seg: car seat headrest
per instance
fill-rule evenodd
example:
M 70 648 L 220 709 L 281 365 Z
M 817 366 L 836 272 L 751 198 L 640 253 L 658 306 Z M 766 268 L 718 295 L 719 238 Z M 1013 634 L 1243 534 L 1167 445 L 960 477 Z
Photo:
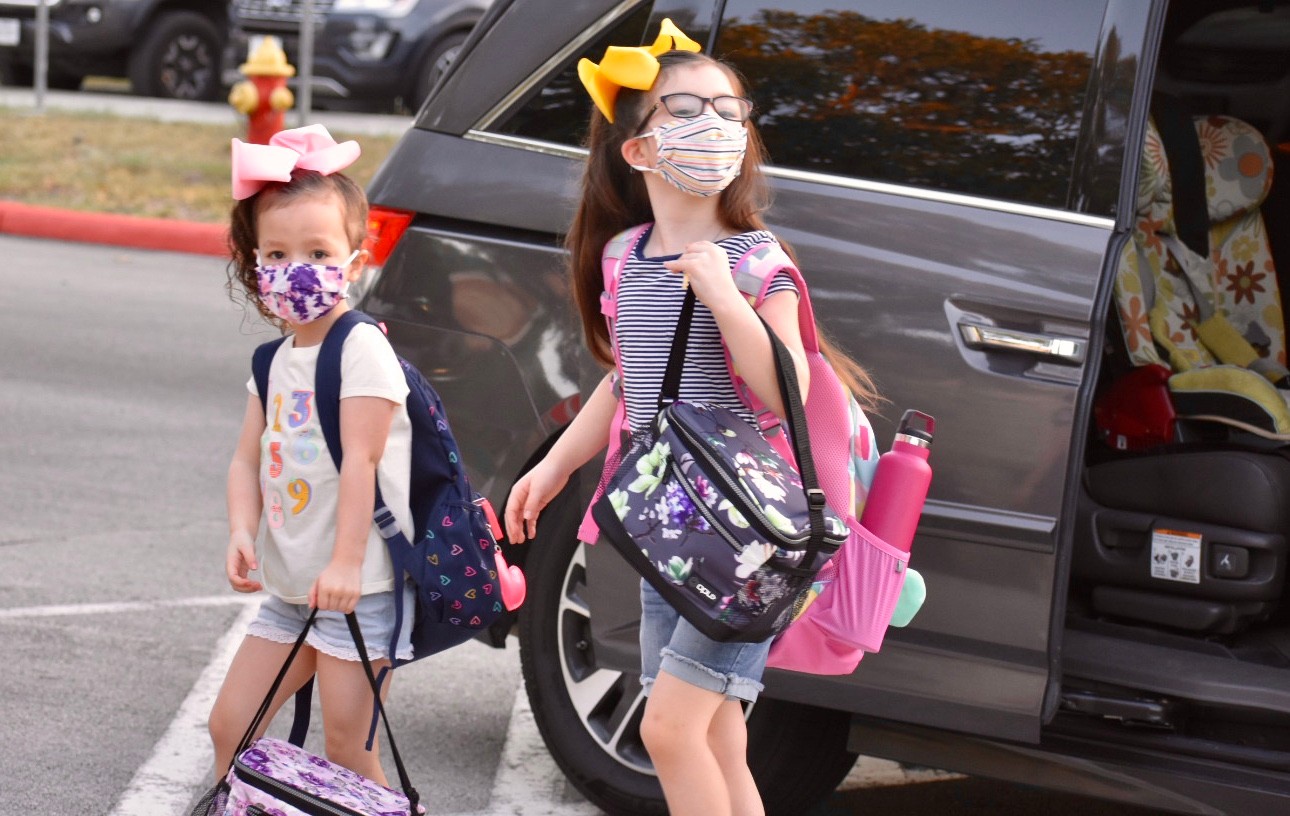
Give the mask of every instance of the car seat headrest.
M 1136 203 L 1138 215 L 1147 215 L 1154 204 L 1166 204 L 1169 199 L 1170 180 L 1168 163 L 1159 132 L 1154 122 L 1149 118 L 1142 156 Z
M 1196 127 L 1204 158 L 1208 210 L 1211 224 L 1243 214 L 1260 206 L 1271 189 L 1273 165 L 1269 147 L 1260 132 L 1246 122 L 1227 116 L 1216 115 L 1196 119 Z

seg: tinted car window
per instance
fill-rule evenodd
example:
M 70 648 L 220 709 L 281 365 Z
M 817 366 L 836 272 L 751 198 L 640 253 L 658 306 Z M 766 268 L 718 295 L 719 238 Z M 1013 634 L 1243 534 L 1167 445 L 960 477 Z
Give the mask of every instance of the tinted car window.
M 1067 0 L 1039 3 L 1029 0 L 996 0 L 988 4 L 948 0 L 849 0 L 727 0 L 716 50 L 746 73 L 759 109 L 758 122 L 775 165 L 1056 207 L 1065 207 L 1085 94 L 1105 0 Z
M 581 56 L 598 61 L 609 45 L 635 46 L 640 44 L 649 18 L 649 4 L 645 4 L 619 22 L 572 59 L 543 86 L 534 93 L 513 116 L 498 128 L 501 132 L 569 145 L 581 145 L 584 140 L 586 125 L 589 120 L 591 103 L 578 78 L 576 66 Z

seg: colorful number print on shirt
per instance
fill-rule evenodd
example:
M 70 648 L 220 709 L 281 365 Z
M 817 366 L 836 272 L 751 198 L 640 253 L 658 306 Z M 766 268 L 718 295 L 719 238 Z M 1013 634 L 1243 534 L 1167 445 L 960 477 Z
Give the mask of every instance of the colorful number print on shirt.
M 268 481 L 262 484 L 268 524 L 274 529 L 281 529 L 289 517 L 301 515 L 309 506 L 314 489 L 308 479 L 293 472 L 292 465 L 307 467 L 315 463 L 323 451 L 321 436 L 316 424 L 310 422 L 314 415 L 314 391 L 292 390 L 289 396 L 281 392 L 274 394 L 270 404 L 271 413 L 262 440 L 262 456 L 267 462 Z M 285 486 L 285 499 L 282 491 Z

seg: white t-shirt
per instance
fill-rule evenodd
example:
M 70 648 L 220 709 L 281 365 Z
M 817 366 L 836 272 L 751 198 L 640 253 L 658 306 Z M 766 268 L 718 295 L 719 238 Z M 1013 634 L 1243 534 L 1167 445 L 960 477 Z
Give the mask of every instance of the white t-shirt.
M 321 344 L 297 349 L 291 337 L 278 348 L 271 363 L 266 398 L 266 428 L 262 437 L 260 474 L 265 522 L 258 549 L 262 580 L 267 591 L 289 603 L 306 603 L 311 586 L 330 561 L 334 549 L 340 477 L 324 439 L 315 404 L 315 372 Z M 409 503 L 411 428 L 406 408 L 408 386 L 394 351 L 378 327 L 362 323 L 351 330 L 343 345 L 341 399 L 360 396 L 379 397 L 399 404 L 377 473 L 383 497 L 406 536 L 412 537 L 413 528 Z M 394 586 L 392 565 L 385 543 L 374 523 L 370 529 L 361 573 L 362 595 L 391 590 Z M 257 394 L 254 378 L 247 382 L 252 396 Z

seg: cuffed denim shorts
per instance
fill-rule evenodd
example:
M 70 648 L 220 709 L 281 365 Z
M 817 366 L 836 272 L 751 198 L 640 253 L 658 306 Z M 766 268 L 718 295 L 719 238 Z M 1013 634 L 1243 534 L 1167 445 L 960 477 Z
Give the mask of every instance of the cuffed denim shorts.
M 650 692 L 654 681 L 661 670 L 695 686 L 725 695 L 727 699 L 754 702 L 763 688 L 761 681 L 772 641 L 768 639 L 760 643 L 723 643 L 708 638 L 687 621 L 643 579 L 641 583 L 642 615 L 640 630 L 642 669 L 641 683 L 647 696 Z
M 355 611 L 370 661 L 387 659 L 395 622 L 394 590 L 361 596 Z M 246 634 L 279 643 L 294 643 L 308 619 L 311 609 L 307 604 L 292 604 L 270 595 L 262 603 L 257 616 L 250 625 Z M 359 662 L 359 655 L 343 613 L 336 611 L 320 610 L 313 626 L 306 638 L 306 643 L 321 652 L 339 659 Z M 404 624 L 401 629 L 396 651 L 400 659 L 411 659 L 411 625 L 415 611 L 415 588 L 405 583 L 402 594 Z

